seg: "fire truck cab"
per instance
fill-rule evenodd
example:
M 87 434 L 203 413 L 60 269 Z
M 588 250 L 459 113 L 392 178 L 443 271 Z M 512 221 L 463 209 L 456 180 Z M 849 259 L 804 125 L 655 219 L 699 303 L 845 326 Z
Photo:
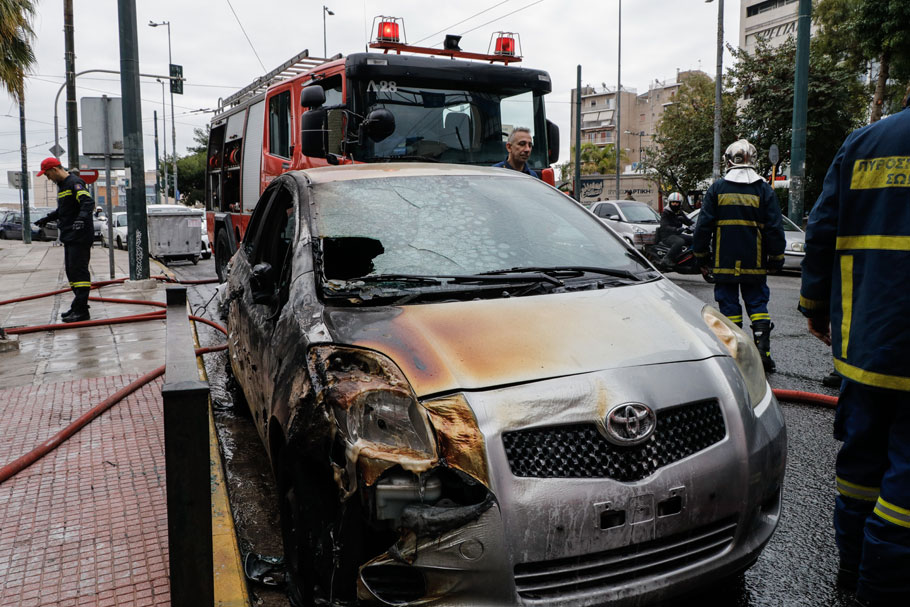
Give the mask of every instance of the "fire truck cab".
M 327 59 L 309 58 L 307 50 L 223 101 L 211 123 L 206 176 L 207 226 L 219 277 L 223 282 L 227 264 L 242 239 L 249 216 L 270 180 L 289 170 L 359 162 L 441 162 L 489 166 L 506 159 L 505 141 L 515 126 L 530 128 L 534 145 L 529 165 L 552 185 L 554 172 L 548 166 L 558 160 L 558 128 L 546 118 L 543 96 L 551 91 L 550 76 L 544 71 L 507 65 L 521 58 L 500 49 L 514 50 L 514 44 L 496 42 L 497 54 L 481 55 L 453 50 L 412 47 L 381 37 L 372 47 L 384 49 L 384 53 L 359 53 Z M 400 54 L 403 50 L 424 54 Z M 464 60 L 480 58 L 488 62 Z

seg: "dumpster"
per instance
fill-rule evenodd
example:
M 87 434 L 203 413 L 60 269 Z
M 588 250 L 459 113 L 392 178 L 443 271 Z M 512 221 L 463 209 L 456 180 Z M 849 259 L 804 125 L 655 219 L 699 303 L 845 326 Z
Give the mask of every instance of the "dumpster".
M 197 263 L 201 257 L 201 237 L 204 214 L 203 210 L 177 205 L 151 205 L 146 208 L 149 240 L 149 256 L 166 264 L 172 261 L 185 260 Z

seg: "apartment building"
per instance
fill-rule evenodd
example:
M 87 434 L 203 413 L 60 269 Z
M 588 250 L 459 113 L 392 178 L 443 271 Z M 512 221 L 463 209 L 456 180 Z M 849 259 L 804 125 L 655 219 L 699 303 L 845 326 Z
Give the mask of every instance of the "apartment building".
M 778 46 L 791 37 L 796 38 L 799 0 L 741 0 L 740 15 L 739 48 L 750 53 L 754 52 L 760 38 L 766 40 L 773 46 Z M 815 34 L 816 28 L 813 24 L 811 31 Z

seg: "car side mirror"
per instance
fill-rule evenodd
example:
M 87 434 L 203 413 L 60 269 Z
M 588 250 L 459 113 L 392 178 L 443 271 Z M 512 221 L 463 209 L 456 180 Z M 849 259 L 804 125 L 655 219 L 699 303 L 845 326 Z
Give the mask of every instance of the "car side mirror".
M 269 305 L 274 302 L 275 296 L 275 279 L 273 275 L 273 270 L 270 264 L 264 262 L 256 265 L 252 268 L 250 279 L 251 292 L 253 303 Z
M 310 86 L 303 88 L 301 94 L 301 106 L 309 109 L 321 107 L 326 102 L 325 91 L 321 86 Z
M 379 108 L 370 112 L 367 116 L 362 125 L 365 133 L 372 141 L 379 142 L 390 136 L 395 131 L 395 117 L 391 112 L 383 108 Z
M 301 121 L 301 151 L 304 156 L 315 158 L 327 158 L 328 146 L 327 114 L 326 110 L 320 109 L 311 109 L 303 113 Z
M 612 215 L 608 215 L 607 218 L 608 219 L 615 221 L 621 221 L 620 217 L 618 215 L 614 214 Z
M 559 146 L 560 142 L 559 133 L 559 129 L 557 125 L 549 120 L 547 120 L 547 134 L 548 156 L 548 160 L 549 164 L 555 164 L 559 158 Z

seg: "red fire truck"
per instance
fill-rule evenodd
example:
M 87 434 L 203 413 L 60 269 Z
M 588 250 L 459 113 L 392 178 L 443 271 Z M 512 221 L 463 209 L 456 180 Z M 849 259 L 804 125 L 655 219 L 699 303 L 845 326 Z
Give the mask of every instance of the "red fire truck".
M 547 72 L 507 65 L 521 61 L 517 36 L 510 33 L 494 33 L 487 54 L 464 52 L 458 48 L 458 36 L 447 36 L 443 49 L 411 46 L 403 42 L 404 25 L 399 18 L 378 17 L 375 37 L 370 47 L 384 52 L 367 52 L 329 58 L 310 58 L 306 50 L 220 103 L 211 125 L 206 176 L 207 227 L 219 278 L 224 281 L 226 265 L 243 236 L 250 214 L 270 180 L 289 170 L 359 162 L 428 161 L 490 166 L 506 158 L 505 140 L 513 127 L 524 126 L 531 129 L 535 147 L 528 164 L 552 185 L 553 172 L 549 165 L 558 161 L 558 127 L 546 119 L 543 97 L 552 90 Z

